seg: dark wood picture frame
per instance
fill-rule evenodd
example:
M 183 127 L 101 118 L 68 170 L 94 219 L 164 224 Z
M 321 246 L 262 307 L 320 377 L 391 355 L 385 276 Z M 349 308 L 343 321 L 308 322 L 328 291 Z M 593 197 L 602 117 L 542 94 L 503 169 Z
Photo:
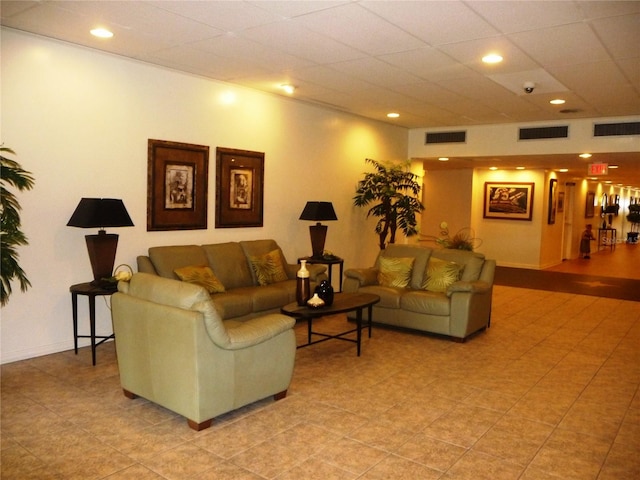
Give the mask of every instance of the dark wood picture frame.
M 557 195 L 558 183 L 557 179 L 550 179 L 549 184 L 549 195 L 548 202 L 549 200 L 548 209 L 548 224 L 555 224 L 557 207 Z
M 532 221 L 533 206 L 534 183 L 516 182 L 496 183 L 498 182 L 485 182 L 484 201 L 483 217 L 493 219 L 502 219 Z
M 147 231 L 207 229 L 208 175 L 209 147 L 206 146 L 152 139 L 148 139 L 148 146 Z
M 595 198 L 595 192 L 590 191 L 586 194 L 585 217 L 586 218 L 590 218 L 594 217 L 595 213 L 595 204 L 594 206 Z
M 216 207 L 215 228 L 263 227 L 264 166 L 265 153 L 230 148 L 216 147 Z

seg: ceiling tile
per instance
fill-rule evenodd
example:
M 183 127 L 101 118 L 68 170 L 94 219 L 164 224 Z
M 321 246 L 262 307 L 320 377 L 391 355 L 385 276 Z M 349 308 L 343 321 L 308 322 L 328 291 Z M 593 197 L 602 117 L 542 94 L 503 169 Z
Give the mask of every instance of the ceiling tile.
M 509 33 L 534 30 L 554 26 L 562 25 L 570 23 L 580 22 L 584 19 L 582 12 L 574 2 L 562 1 L 541 1 L 518 2 L 517 8 L 513 8 L 513 2 L 506 1 L 473 1 L 468 4 L 470 8 L 479 14 L 491 24 L 502 32 Z

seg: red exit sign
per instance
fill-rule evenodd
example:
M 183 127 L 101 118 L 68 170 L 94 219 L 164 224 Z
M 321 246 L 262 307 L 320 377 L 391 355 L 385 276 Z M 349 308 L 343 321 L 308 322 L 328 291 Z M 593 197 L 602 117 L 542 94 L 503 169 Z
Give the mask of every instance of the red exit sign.
M 606 163 L 594 163 L 588 165 L 588 175 L 607 175 L 608 173 L 608 164 Z

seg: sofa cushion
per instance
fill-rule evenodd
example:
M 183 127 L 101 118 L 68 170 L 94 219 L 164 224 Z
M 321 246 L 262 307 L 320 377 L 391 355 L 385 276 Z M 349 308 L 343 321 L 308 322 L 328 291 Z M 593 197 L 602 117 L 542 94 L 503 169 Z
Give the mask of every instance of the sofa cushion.
M 402 295 L 400 302 L 400 307 L 404 310 L 423 314 L 447 316 L 450 315 L 450 300 L 445 294 L 430 291 L 420 290 L 412 290 Z
M 257 281 L 259 285 L 263 286 L 278 282 L 287 280 L 288 278 L 287 274 L 284 268 L 282 257 L 280 249 L 276 249 L 264 254 L 250 257 L 250 262 L 254 270 Z
M 461 280 L 466 281 L 471 281 L 478 280 L 484 264 L 484 255 L 479 253 L 461 250 L 451 249 L 444 249 L 440 250 L 434 250 L 431 256 L 459 264 L 464 266 L 464 270 L 462 274 Z
M 409 284 L 411 279 L 412 269 L 414 261 L 414 257 L 384 257 L 380 257 L 380 267 L 378 275 L 378 283 L 383 286 L 391 287 L 406 288 Z
M 251 314 L 253 311 L 253 301 L 249 293 L 258 287 L 244 287 L 229 291 L 228 288 L 225 294 L 219 295 L 214 295 L 210 297 L 212 300 L 221 317 L 226 320 L 227 319 L 241 317 Z
M 379 261 L 381 257 L 415 257 L 411 279 L 409 286 L 413 289 L 421 289 L 424 274 L 432 249 L 415 245 L 390 244 L 380 254 L 376 263 L 376 267 L 379 268 Z
M 209 293 L 221 293 L 225 292 L 225 287 L 215 275 L 209 266 L 200 265 L 202 266 L 190 266 L 178 268 L 173 272 L 183 281 L 200 285 L 206 288 Z
M 460 279 L 464 266 L 453 262 L 440 259 L 434 256 L 429 259 L 425 276 L 425 280 L 423 284 L 423 289 L 435 292 L 445 292 L 449 286 Z
M 253 303 L 253 312 L 260 312 L 279 308 L 290 302 L 289 292 L 283 282 L 280 282 L 275 284 L 266 286 L 259 288 L 254 288 L 250 295 Z M 295 281 L 289 280 L 288 282 L 295 283 Z
M 194 265 L 207 265 L 208 261 L 204 251 L 201 246 L 193 245 L 184 245 L 180 246 L 167 246 L 153 247 L 149 248 L 149 257 L 158 275 L 167 278 L 178 279 L 178 276 L 174 273 L 176 269 L 187 266 Z
M 357 291 L 364 293 L 368 293 L 377 295 L 380 297 L 380 301 L 374 306 L 378 307 L 399 309 L 401 296 L 408 290 L 392 287 L 387 287 L 376 285 L 367 286 L 362 287 Z
M 205 253 L 209 265 L 215 274 L 227 289 L 231 289 L 255 285 L 248 261 L 243 250 L 238 242 L 226 242 L 228 243 L 212 244 L 203 245 L 202 248 Z

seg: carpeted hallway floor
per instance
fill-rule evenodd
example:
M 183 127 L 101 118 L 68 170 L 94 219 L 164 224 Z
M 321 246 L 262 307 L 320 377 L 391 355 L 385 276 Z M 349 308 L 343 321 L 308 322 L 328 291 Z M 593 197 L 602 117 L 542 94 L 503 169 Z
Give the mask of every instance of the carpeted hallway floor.
M 576 294 L 636 301 L 640 301 L 640 245 L 618 244 L 615 249 L 604 249 L 593 252 L 590 259 L 578 259 L 566 261 L 559 265 L 543 270 L 506 267 L 498 267 L 496 271 L 495 284 L 499 285 Z

